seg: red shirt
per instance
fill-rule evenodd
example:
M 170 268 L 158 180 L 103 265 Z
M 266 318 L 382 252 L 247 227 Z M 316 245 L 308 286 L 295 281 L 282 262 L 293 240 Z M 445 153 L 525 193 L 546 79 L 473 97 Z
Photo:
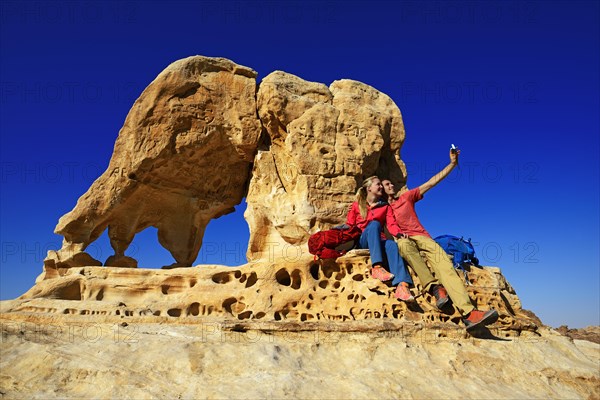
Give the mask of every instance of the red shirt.
M 348 213 L 346 224 L 350 226 L 358 226 L 363 232 L 369 222 L 376 220 L 381 224 L 382 228 L 387 226 L 388 230 L 391 235 L 396 236 L 401 233 L 400 229 L 396 223 L 392 209 L 389 204 L 382 202 L 377 203 L 371 207 L 367 204 L 367 214 L 366 218 L 363 218 L 360 213 L 359 207 L 357 202 L 353 202 Z M 385 240 L 385 235 L 383 231 L 381 237 Z
M 418 187 L 404 193 L 395 201 L 390 204 L 393 211 L 397 224 L 402 232 L 403 233 L 409 236 L 425 236 L 431 238 L 428 232 L 424 229 L 417 216 L 415 210 L 415 203 L 423 198 L 423 196 L 420 192 Z

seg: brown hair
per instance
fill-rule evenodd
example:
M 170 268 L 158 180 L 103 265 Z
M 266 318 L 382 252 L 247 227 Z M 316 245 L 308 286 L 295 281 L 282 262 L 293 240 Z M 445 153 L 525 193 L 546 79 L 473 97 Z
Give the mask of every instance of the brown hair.
M 376 176 L 372 176 L 365 179 L 362 184 L 360 188 L 356 191 L 356 200 L 358 204 L 360 213 L 363 219 L 367 217 L 367 204 L 366 200 L 367 196 L 367 188 L 371 185 L 373 180 L 379 178 Z

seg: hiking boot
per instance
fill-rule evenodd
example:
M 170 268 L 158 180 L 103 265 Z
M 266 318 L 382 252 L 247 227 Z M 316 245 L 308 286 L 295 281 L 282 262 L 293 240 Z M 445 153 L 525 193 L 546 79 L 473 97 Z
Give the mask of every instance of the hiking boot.
M 395 292 L 394 296 L 398 299 L 407 302 L 411 302 L 415 300 L 410 291 L 408 287 L 401 284 L 399 284 Z
M 443 286 L 438 284 L 439 285 L 434 285 L 431 291 L 434 296 L 435 296 L 436 300 L 436 305 L 438 309 L 442 309 L 445 305 L 447 305 L 450 300 L 450 298 L 449 298 L 446 290 Z
M 375 267 L 371 269 L 371 276 L 374 278 L 379 280 L 383 282 L 388 281 L 394 278 L 394 274 L 391 273 L 381 267 Z
M 467 330 L 470 330 L 478 326 L 485 326 L 494 323 L 498 318 L 498 312 L 495 310 L 490 310 L 485 312 L 477 310 L 472 310 L 463 320 Z

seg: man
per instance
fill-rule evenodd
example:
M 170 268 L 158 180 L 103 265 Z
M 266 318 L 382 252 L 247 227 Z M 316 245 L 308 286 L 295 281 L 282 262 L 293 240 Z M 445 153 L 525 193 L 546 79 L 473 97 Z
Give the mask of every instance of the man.
M 454 269 L 453 265 L 448 256 L 423 227 L 418 218 L 415 211 L 415 203 L 423 198 L 424 194 L 448 176 L 458 163 L 459 150 L 453 148 L 450 152 L 450 163 L 441 171 L 419 187 L 410 190 L 405 186 L 396 194 L 394 186 L 389 180 L 383 180 L 382 183 L 389 202 L 392 207 L 397 224 L 404 235 L 397 242 L 401 255 L 413 269 L 421 281 L 424 291 L 428 291 L 435 296 L 437 308 L 441 309 L 451 300 L 463 316 L 463 320 L 468 330 L 478 326 L 487 325 L 495 322 L 498 317 L 497 311 L 493 310 L 485 312 L 475 309 L 470 299 L 462 281 Z M 421 251 L 438 279 L 433 276 L 420 252 Z

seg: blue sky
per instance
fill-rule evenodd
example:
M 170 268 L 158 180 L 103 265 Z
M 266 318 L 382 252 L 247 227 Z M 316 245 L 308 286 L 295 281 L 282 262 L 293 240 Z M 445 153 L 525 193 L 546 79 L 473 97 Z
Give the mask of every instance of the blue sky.
M 600 324 L 599 227 L 599 92 L 599 2 L 337 2 L 241 2 L 39 2 L 5 1 L 0 4 L 1 259 L 0 274 L 0 299 L 15 298 L 32 286 L 48 249 L 59 249 L 62 238 L 52 233 L 59 217 L 73 208 L 78 198 L 107 167 L 117 135 L 130 108 L 143 89 L 171 62 L 192 55 L 221 56 L 257 70 L 260 79 L 275 70 L 284 70 L 308 80 L 328 83 L 345 77 L 367 83 L 389 95 L 401 109 L 408 135 L 401 154 L 408 167 L 410 187 L 418 186 L 445 165 L 451 142 L 462 148 L 461 168 L 428 194 L 416 210 L 431 235 L 451 234 L 473 238 L 482 264 L 499 266 L 520 297 L 524 307 L 535 312 L 547 325 L 579 327 Z M 243 264 L 249 232 L 242 215 L 245 206 L 242 202 L 235 213 L 210 222 L 197 263 Z M 138 259 L 142 267 L 155 268 L 172 263 L 171 255 L 159 245 L 152 227 L 138 235 L 128 253 Z M 111 253 L 105 235 L 87 249 L 94 256 L 104 261 Z

